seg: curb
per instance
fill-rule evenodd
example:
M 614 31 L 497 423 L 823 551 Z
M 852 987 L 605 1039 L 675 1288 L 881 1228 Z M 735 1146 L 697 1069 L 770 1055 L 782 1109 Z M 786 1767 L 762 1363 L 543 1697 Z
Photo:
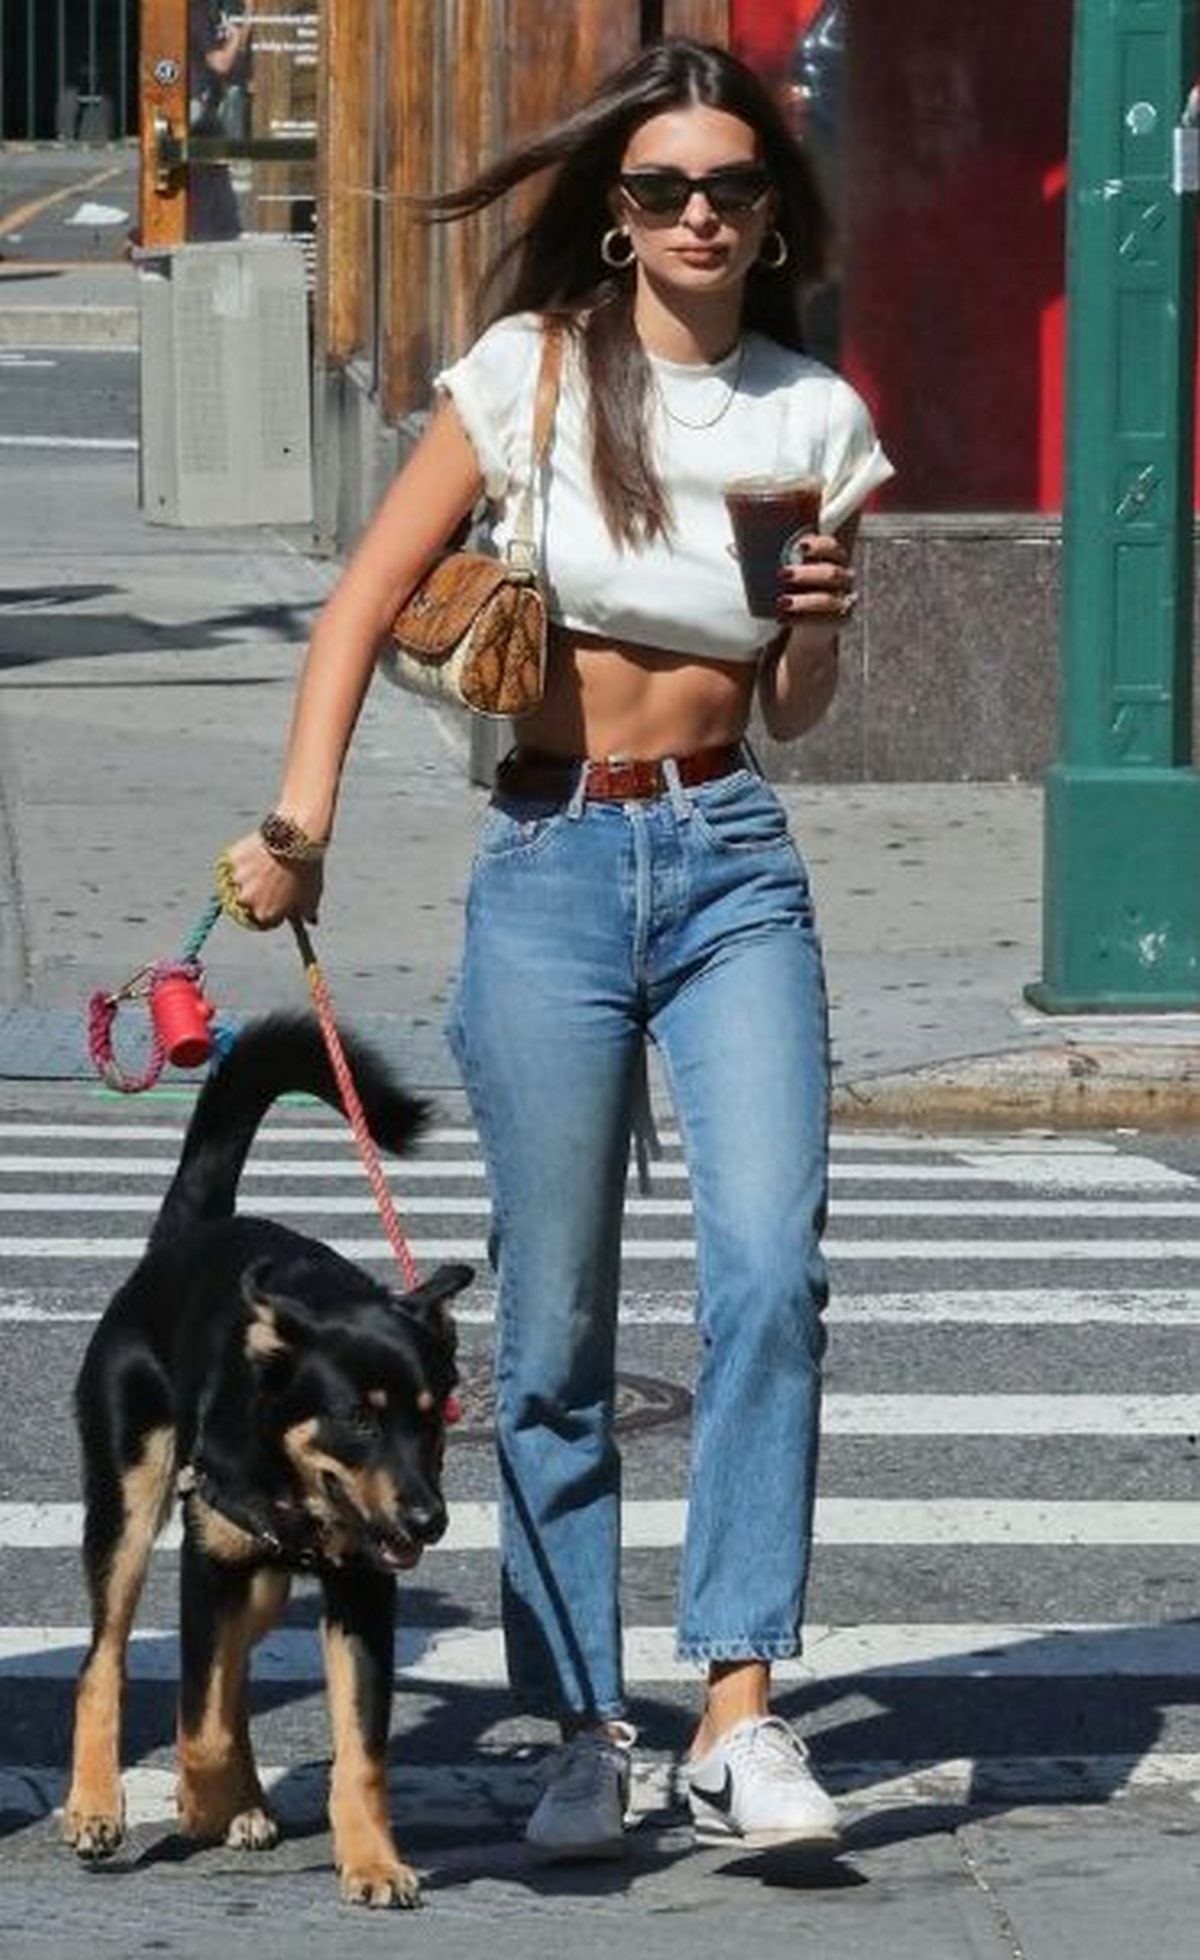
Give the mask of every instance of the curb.
M 1005 1129 L 1033 1127 L 1057 1130 L 1112 1128 L 1175 1130 L 1200 1127 L 1200 1043 L 1165 1046 L 1073 1042 L 959 1059 L 836 1085 L 833 1098 L 833 1119 L 846 1127 Z
M 115 349 L 135 352 L 139 345 L 139 315 L 136 307 L 109 305 L 62 307 L 29 305 L 0 307 L 0 346 L 12 348 L 69 350 L 78 349 Z

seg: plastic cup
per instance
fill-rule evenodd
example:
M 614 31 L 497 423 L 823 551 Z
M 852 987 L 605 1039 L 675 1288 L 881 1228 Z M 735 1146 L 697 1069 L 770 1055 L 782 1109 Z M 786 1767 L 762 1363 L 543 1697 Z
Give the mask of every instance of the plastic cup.
M 818 530 L 823 490 L 821 480 L 810 477 L 781 478 L 762 476 L 732 480 L 725 486 L 724 496 L 734 535 L 748 609 L 757 618 L 776 619 L 779 594 L 779 574 L 789 549 L 798 537 Z

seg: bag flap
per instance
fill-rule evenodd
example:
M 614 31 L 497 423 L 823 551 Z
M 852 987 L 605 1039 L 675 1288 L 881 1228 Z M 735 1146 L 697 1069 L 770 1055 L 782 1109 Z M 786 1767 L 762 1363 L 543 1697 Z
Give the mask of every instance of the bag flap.
M 512 569 L 506 562 L 478 553 L 458 552 L 449 554 L 434 565 L 397 614 L 390 631 L 398 645 L 432 661 L 448 657 L 488 601 L 506 583 L 526 584 L 529 580 L 513 579 Z

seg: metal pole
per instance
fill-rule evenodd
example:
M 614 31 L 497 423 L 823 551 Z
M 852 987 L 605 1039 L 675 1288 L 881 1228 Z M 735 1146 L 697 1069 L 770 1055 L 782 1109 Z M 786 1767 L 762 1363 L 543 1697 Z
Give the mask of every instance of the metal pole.
M 58 0 L 57 17 L 55 110 L 55 134 L 61 137 L 64 133 L 61 124 L 62 107 L 66 85 L 66 33 L 65 0 Z
M 36 68 L 34 22 L 34 0 L 27 0 L 26 43 L 26 136 L 29 141 L 36 137 L 36 99 L 35 82 Z
M 1200 1008 L 1200 778 L 1191 764 L 1191 651 L 1196 240 L 1193 171 L 1197 133 L 1182 127 L 1196 73 L 1198 0 L 1077 0 L 1072 84 L 1068 242 L 1067 462 L 1063 525 L 1062 724 L 1059 757 L 1047 776 L 1042 980 L 1028 996 L 1051 1013 Z
M 130 0 L 119 0 L 118 95 L 118 125 L 114 133 L 119 140 L 129 135 L 128 114 L 129 103 L 128 98 L 129 15 Z

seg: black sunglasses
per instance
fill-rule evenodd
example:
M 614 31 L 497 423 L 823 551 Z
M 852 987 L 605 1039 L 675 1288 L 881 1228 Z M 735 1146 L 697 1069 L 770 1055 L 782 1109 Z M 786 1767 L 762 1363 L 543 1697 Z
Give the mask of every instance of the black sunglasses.
M 621 172 L 619 178 L 621 188 L 638 209 L 650 215 L 679 218 L 694 192 L 702 192 L 714 213 L 723 219 L 747 214 L 763 201 L 772 186 L 769 171 L 758 165 L 732 165 L 692 178 L 674 167 L 651 167 Z

